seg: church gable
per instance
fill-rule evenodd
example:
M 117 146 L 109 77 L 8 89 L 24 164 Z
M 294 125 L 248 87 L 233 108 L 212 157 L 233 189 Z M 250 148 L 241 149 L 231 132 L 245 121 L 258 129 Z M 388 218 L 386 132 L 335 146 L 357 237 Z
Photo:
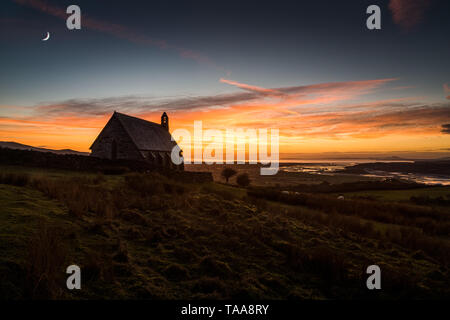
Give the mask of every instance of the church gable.
M 141 154 L 128 134 L 118 119 L 113 115 L 94 142 L 91 147 L 91 156 L 110 159 L 143 159 Z
M 183 165 L 179 166 L 175 166 L 171 160 L 171 153 L 176 144 L 168 130 L 169 128 L 168 117 L 165 112 L 161 118 L 161 125 L 141 119 L 123 114 L 115 112 L 97 138 L 91 146 L 91 156 L 109 159 L 117 159 L 144 160 L 158 167 L 174 168 L 183 170 Z
M 154 151 L 171 152 L 176 143 L 173 141 L 168 129 L 168 119 L 164 120 L 166 121 L 165 126 L 134 117 L 119 113 L 116 113 L 115 115 L 129 135 L 139 150 L 144 151 Z

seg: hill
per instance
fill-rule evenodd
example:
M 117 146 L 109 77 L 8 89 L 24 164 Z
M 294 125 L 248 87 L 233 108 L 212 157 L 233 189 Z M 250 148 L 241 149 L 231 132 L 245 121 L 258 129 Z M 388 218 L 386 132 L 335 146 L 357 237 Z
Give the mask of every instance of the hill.
M 50 152 L 58 154 L 62 154 L 83 155 L 89 155 L 89 153 L 87 152 L 82 152 L 69 149 L 65 149 L 57 150 L 31 146 L 22 144 L 15 142 L 0 141 L 0 147 L 5 148 L 23 150 L 27 150 L 43 152 Z
M 419 160 L 412 162 L 386 162 L 364 163 L 349 166 L 339 172 L 355 174 L 364 174 L 370 171 L 380 171 L 391 172 L 412 173 L 425 174 L 446 175 L 450 175 L 450 160 L 445 158 L 441 159 L 423 160 Z
M 218 183 L 185 183 L 155 174 L 131 173 L 111 176 L 99 174 L 10 166 L 2 166 L 0 179 L 0 297 L 8 299 L 290 299 L 368 299 L 436 298 L 449 297 L 450 223 L 446 207 L 417 205 L 412 202 L 385 202 L 358 198 L 338 200 L 332 195 L 304 193 L 287 195 L 268 188 L 244 189 Z M 82 291 L 65 290 L 65 267 L 75 263 L 82 269 Z M 365 286 L 367 265 L 377 264 L 381 267 L 383 291 L 369 291 Z M 443 188 L 443 195 L 450 190 Z

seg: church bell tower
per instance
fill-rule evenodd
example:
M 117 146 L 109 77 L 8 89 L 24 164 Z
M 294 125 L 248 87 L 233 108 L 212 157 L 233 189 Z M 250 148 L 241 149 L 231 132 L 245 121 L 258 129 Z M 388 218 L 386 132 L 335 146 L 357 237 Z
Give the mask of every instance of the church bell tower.
M 161 117 L 161 126 L 165 128 L 168 132 L 169 130 L 169 119 L 166 113 L 167 112 L 164 112 Z

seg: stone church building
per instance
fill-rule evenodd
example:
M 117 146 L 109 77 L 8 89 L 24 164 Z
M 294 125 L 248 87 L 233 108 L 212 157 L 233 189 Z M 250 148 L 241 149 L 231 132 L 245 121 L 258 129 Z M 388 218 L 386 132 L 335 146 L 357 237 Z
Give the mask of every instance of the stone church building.
M 156 167 L 159 167 L 183 170 L 183 164 L 176 166 L 171 159 L 171 154 L 173 147 L 177 145 L 175 141 L 172 141 L 172 137 L 169 131 L 169 119 L 165 111 L 161 117 L 161 124 L 155 123 L 120 113 L 115 111 L 90 148 L 91 152 L 91 156 L 96 157 L 109 159 L 142 160 L 147 161 Z

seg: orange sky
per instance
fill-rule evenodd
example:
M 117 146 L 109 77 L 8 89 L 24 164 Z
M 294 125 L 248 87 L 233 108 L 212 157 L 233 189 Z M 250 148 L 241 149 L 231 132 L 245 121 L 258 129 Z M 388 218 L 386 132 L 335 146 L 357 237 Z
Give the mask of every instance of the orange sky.
M 202 120 L 204 128 L 224 130 L 228 128 L 266 128 L 280 129 L 280 153 L 354 152 L 425 151 L 444 151 L 450 147 L 450 134 L 443 134 L 442 125 L 450 123 L 449 102 L 422 103 L 419 98 L 412 97 L 380 100 L 361 100 L 365 96 L 374 94 L 396 79 L 384 79 L 268 89 L 224 79 L 219 80 L 224 83 L 242 90 L 235 94 L 206 97 L 196 97 L 179 101 L 166 101 L 159 109 L 154 104 L 134 106 L 129 100 L 123 105 L 118 97 L 116 110 L 159 123 L 161 113 L 166 108 L 169 114 L 171 131 L 178 128 L 184 128 L 192 131 L 194 121 Z M 102 106 L 102 101 L 75 102 L 71 101 L 30 107 L 0 106 L 0 140 L 17 142 L 31 145 L 57 149 L 69 148 L 87 152 L 89 147 L 114 111 Z

